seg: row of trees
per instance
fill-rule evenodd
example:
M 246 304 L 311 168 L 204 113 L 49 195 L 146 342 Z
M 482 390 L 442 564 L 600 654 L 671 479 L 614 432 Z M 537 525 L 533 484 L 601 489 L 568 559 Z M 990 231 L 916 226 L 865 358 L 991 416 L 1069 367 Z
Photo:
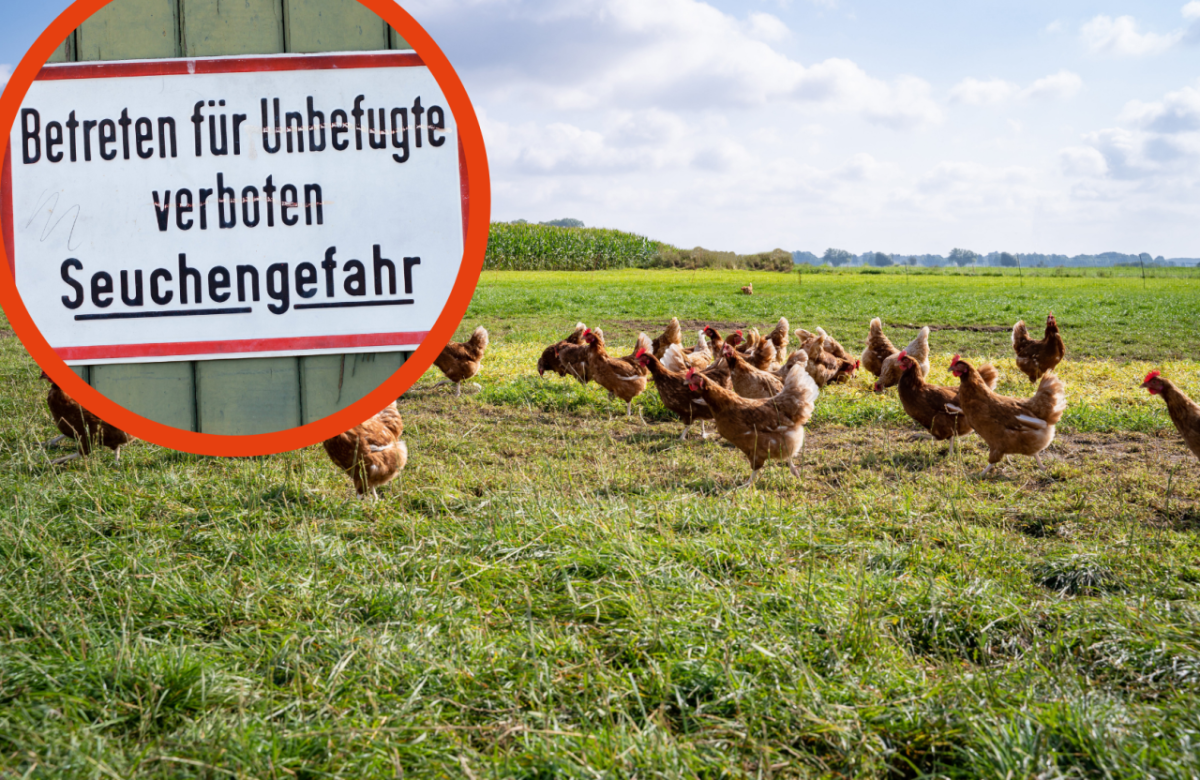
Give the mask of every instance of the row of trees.
M 862 255 L 856 255 L 844 249 L 829 248 L 819 257 L 809 252 L 794 252 L 793 256 L 796 263 L 828 264 L 836 267 L 860 262 L 865 265 L 883 267 L 895 265 L 924 266 L 956 265 L 960 267 L 979 265 L 1010 267 L 1086 266 L 1143 265 L 1147 267 L 1177 265 L 1200 265 L 1195 258 L 1178 258 L 1168 261 L 1163 256 L 1153 257 L 1147 253 L 1137 255 L 1108 252 L 1097 255 L 1078 255 L 1073 257 L 1035 253 L 992 252 L 985 256 L 972 250 L 956 247 L 946 255 L 903 255 L 880 252 L 867 252 Z
M 895 265 L 905 265 L 916 266 L 924 259 L 929 259 L 929 255 L 897 255 L 881 252 L 868 252 L 865 256 L 866 263 L 878 267 L 885 267 Z M 855 260 L 857 256 L 847 250 L 835 248 L 828 248 L 820 259 L 824 263 L 837 267 L 847 264 Z M 982 256 L 969 249 L 953 248 L 948 257 L 949 262 L 961 267 L 977 264 Z M 1005 252 L 1000 255 L 1001 265 L 1016 267 L 1019 262 L 1015 255 Z

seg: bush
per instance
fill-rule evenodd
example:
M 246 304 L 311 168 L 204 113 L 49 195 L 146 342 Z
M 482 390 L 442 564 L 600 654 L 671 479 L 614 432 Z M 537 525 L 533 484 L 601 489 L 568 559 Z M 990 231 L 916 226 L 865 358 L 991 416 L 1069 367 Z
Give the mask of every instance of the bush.
M 735 253 L 709 250 L 699 247 L 689 250 L 681 250 L 670 247 L 664 247 L 659 252 L 651 267 L 694 269 L 699 268 L 707 268 L 737 270 L 756 270 L 786 272 L 791 272 L 795 266 L 791 254 L 781 249 L 775 249 L 769 252 L 747 255 L 739 255 Z

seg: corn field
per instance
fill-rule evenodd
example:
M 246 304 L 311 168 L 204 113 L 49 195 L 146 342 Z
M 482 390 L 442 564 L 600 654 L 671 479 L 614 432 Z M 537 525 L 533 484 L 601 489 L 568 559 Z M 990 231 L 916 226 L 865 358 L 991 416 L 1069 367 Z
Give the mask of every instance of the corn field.
M 566 228 L 532 224 L 493 223 L 490 227 L 485 270 L 600 270 L 650 266 L 665 245 L 638 235 L 607 229 L 585 228 Z

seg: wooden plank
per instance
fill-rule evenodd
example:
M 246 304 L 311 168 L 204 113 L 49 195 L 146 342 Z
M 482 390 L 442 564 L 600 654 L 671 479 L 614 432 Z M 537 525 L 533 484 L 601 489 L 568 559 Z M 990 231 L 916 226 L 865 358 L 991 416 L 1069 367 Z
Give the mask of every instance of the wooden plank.
M 90 367 L 92 386 L 111 400 L 138 414 L 160 423 L 184 430 L 195 431 L 196 402 L 193 364 L 189 362 L 173 362 L 171 363 L 100 365 Z
M 284 7 L 287 50 L 292 53 L 308 53 L 340 51 L 385 50 L 390 48 L 390 35 L 387 26 L 380 17 L 355 0 L 284 0 Z
M 280 53 L 285 52 L 283 0 L 179 0 L 179 13 L 183 55 L 190 57 Z
M 47 61 L 49 63 L 56 63 L 73 62 L 75 59 L 75 34 L 73 31 L 55 51 Z
M 301 425 L 301 410 L 299 357 L 259 358 L 197 362 L 195 373 L 199 431 L 227 435 L 245 435 L 274 432 Z
M 390 41 L 391 48 L 394 50 L 411 50 L 413 47 L 393 28 L 389 27 Z
M 360 354 L 313 356 L 301 358 L 301 376 L 303 404 L 303 422 L 307 424 L 320 419 L 349 406 L 375 389 L 403 364 L 406 353 L 378 353 L 374 354 Z
M 176 0 L 114 0 L 110 4 L 102 8 L 80 26 L 76 32 L 77 61 L 88 61 L 167 58 L 180 56 L 180 39 Z
M 90 383 L 90 374 L 89 369 L 92 367 L 84 365 L 85 366 L 71 366 L 72 370 L 85 382 Z

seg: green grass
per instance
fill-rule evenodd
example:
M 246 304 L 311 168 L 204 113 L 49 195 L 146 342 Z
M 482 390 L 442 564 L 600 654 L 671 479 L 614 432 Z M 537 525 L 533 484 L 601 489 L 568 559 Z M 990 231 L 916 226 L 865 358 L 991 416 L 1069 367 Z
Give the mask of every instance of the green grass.
M 585 274 L 486 274 L 461 334 L 484 322 L 494 333 L 479 394 L 455 399 L 424 381 L 401 401 L 412 462 L 377 504 L 356 502 L 319 447 L 269 458 L 213 459 L 135 444 L 115 466 L 109 452 L 55 470 L 35 442 L 53 434 L 36 368 L 11 336 L 0 342 L 0 777 L 125 778 L 623 777 L 1194 778 L 1200 771 L 1200 469 L 1155 400 L 1136 388 L 1152 363 L 1200 398 L 1200 365 L 1196 364 L 1197 281 L 1053 277 L 1011 288 L 1008 278 L 943 276 L 914 279 L 844 273 L 794 279 L 766 273 L 607 272 Z M 532 371 L 540 348 L 581 320 L 604 327 L 616 350 L 667 318 L 765 325 L 784 313 L 798 326 L 824 325 L 850 348 L 861 348 L 867 320 L 960 325 L 1039 320 L 1053 307 L 1068 343 L 1068 411 L 1044 473 L 1022 460 L 993 480 L 974 480 L 986 457 L 976 438 L 948 457 L 944 445 L 915 440 L 893 394 L 877 397 L 859 380 L 821 394 L 805 451 L 803 481 L 771 466 L 753 494 L 730 489 L 749 475 L 744 457 L 719 441 L 677 441 L 680 427 L 651 392 L 634 402 L 647 421 L 629 420 L 600 391 Z M 1005 392 L 1028 392 L 1010 364 L 1006 333 L 935 331 L 932 343 L 939 382 L 950 352 L 998 360 Z M 756 295 L 736 294 L 752 278 Z

